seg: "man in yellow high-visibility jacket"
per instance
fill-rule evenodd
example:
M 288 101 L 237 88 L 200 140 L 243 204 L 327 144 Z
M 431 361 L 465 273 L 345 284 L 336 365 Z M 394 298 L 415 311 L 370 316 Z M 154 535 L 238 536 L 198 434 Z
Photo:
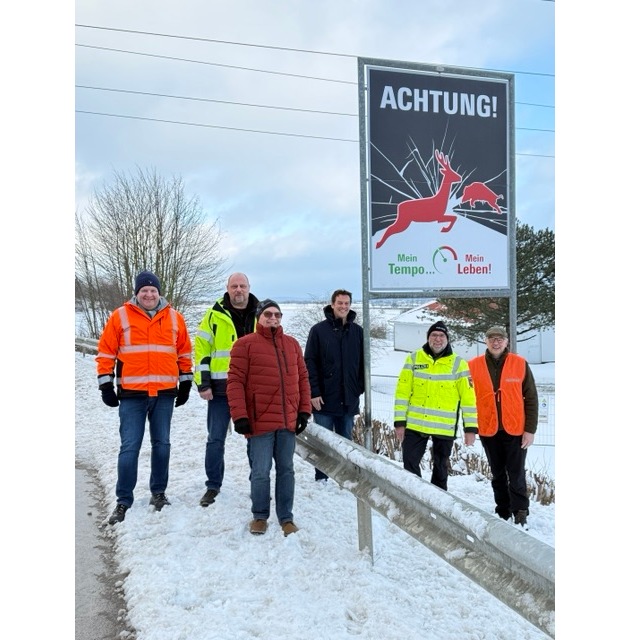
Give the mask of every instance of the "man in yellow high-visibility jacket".
M 200 501 L 201 507 L 207 507 L 214 502 L 222 487 L 225 470 L 225 444 L 230 421 L 230 416 L 226 390 L 231 348 L 237 339 L 254 331 L 256 324 L 255 312 L 259 301 L 250 291 L 249 281 L 245 273 L 237 272 L 231 274 L 228 279 L 225 293 L 206 312 L 198 327 L 194 342 L 195 368 L 194 380 L 201 399 L 208 402 L 207 415 L 207 437 L 205 454 L 206 490 Z
M 457 430 L 460 412 L 463 419 L 464 441 L 467 446 L 474 445 L 477 429 L 477 412 L 474 392 L 468 365 L 465 359 L 454 353 L 449 342 L 448 330 L 444 322 L 438 321 L 430 327 L 427 333 L 427 341 L 422 348 L 407 357 L 399 376 L 395 394 L 394 421 L 396 436 L 402 443 L 403 466 L 407 470 L 421 477 L 420 463 L 427 447 L 429 438 L 432 438 L 432 456 L 433 466 L 431 483 L 447 491 L 449 460 Z

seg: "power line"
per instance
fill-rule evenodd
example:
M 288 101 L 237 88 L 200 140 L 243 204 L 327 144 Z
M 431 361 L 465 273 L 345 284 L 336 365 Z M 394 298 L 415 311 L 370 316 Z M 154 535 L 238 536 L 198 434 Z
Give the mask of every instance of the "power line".
M 555 105 L 547 105 L 535 103 L 531 103 L 525 102 L 515 101 L 515 104 L 518 104 L 528 106 L 532 106 L 544 108 L 550 108 L 555 109 Z
M 76 43 L 75 46 L 80 47 L 113 52 L 124 53 L 133 55 L 193 63 L 232 69 L 243 70 L 297 78 L 352 85 L 357 87 L 358 83 L 354 81 L 350 81 L 310 76 L 285 72 L 273 71 L 256 68 L 247 67 L 183 58 L 121 49 L 91 45 Z M 532 103 L 518 102 L 517 100 L 516 104 L 550 108 L 556 108 L 552 105 L 544 105 Z
M 292 137 L 307 138 L 345 142 L 358 143 L 358 140 L 299 134 L 258 130 L 197 123 L 192 123 L 188 122 L 126 115 L 97 112 L 81 110 L 75 110 L 75 113 L 81 113 L 94 115 L 147 121 L 198 127 L 219 129 L 235 131 Z
M 276 110 L 284 110 L 309 113 L 342 116 L 357 117 L 358 113 L 351 113 L 335 112 L 319 110 L 269 105 L 205 98 L 195 97 L 131 90 L 90 86 L 84 85 L 75 85 L 75 88 L 79 88 L 102 91 L 115 92 L 158 97 L 195 101 L 215 103 L 271 109 Z
M 146 121 L 171 124 L 236 131 L 269 135 L 273 135 L 334 141 L 354 143 L 359 143 L 359 140 L 300 134 L 259 130 L 223 126 L 163 119 L 98 112 L 83 110 L 75 110 L 75 113 L 108 117 Z M 540 157 L 553 158 L 556 156 L 540 154 L 516 153 L 516 156 Z
M 283 110 L 316 114 L 355 117 L 359 117 L 357 113 L 346 113 L 288 107 L 273 105 L 267 105 L 215 99 L 150 92 L 83 85 L 75 85 L 75 88 L 139 95 L 183 100 L 225 104 L 277 110 Z M 515 127 L 516 130 L 524 130 L 555 133 L 553 129 L 532 128 L 524 127 Z
M 231 65 L 177 57 L 126 50 L 82 44 L 77 43 L 75 46 L 93 49 L 137 55 L 141 56 L 200 64 L 225 68 L 253 71 L 260 73 L 293 77 L 297 78 L 330 82 L 353 85 L 357 86 L 356 82 L 309 76 L 285 72 L 281 72 Z
M 76 27 L 102 30 L 153 36 L 197 41 L 232 45 L 234 46 L 251 47 L 284 51 L 302 53 L 350 58 L 354 58 L 363 57 L 352 54 L 345 54 L 313 50 L 266 45 L 233 41 L 228 41 L 215 39 L 149 32 L 91 25 L 78 24 L 74 23 Z M 486 70 L 527 75 L 555 77 L 555 74 L 539 72 L 517 71 L 511 71 L 492 69 L 486 69 Z
M 91 25 L 75 24 L 76 27 L 95 29 L 154 36 L 195 41 L 225 44 L 237 46 L 261 48 L 291 52 L 297 52 L 321 55 L 352 58 L 358 57 L 351 54 L 344 54 L 284 47 L 277 46 L 256 44 L 205 38 L 141 31 L 97 26 Z

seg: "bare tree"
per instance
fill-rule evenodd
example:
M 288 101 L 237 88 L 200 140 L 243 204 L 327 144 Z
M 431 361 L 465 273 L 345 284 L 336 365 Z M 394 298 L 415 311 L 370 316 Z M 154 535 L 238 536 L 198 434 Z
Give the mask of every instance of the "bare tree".
M 166 180 L 154 170 L 138 169 L 134 175 L 115 172 L 111 183 L 94 192 L 83 214 L 75 213 L 75 257 L 77 305 L 91 337 L 97 337 L 110 312 L 129 298 L 137 273 L 145 269 L 153 272 L 161 279 L 162 293 L 183 315 L 195 304 L 213 297 L 222 287 L 227 268 L 219 250 L 222 237 L 218 221 L 208 222 L 197 197 L 187 197 L 182 179 L 176 176 Z

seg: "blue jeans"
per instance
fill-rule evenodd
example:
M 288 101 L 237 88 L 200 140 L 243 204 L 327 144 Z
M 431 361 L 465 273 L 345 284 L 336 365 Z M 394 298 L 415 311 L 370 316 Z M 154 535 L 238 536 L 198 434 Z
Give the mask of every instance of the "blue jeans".
M 317 424 L 325 428 L 338 434 L 347 439 L 352 440 L 352 435 L 354 423 L 354 415 L 350 414 L 336 415 L 338 416 L 317 412 L 313 412 L 313 421 Z M 329 477 L 316 467 L 315 472 L 315 480 L 326 479 Z
M 223 481 L 225 468 L 224 460 L 225 444 L 230 418 L 227 396 L 214 396 L 212 400 L 208 400 L 207 423 L 207 429 L 208 433 L 205 457 L 205 468 L 207 479 L 206 488 L 220 491 Z
M 293 508 L 295 481 L 294 474 L 293 459 L 295 448 L 295 433 L 286 429 L 274 431 L 248 438 L 250 463 L 251 467 L 251 487 L 252 513 L 254 519 L 268 520 L 270 513 L 270 474 L 273 460 L 275 464 L 276 479 L 275 484 L 276 515 L 280 524 L 293 520 Z
M 165 493 L 168 484 L 170 451 L 170 429 L 175 397 L 171 396 L 139 396 L 120 399 L 119 410 L 120 426 L 119 430 L 121 442 L 118 458 L 118 478 L 116 488 L 117 501 L 130 507 L 134 500 L 134 491 L 137 481 L 139 455 L 144 435 L 146 421 L 148 417 L 151 443 L 151 471 L 149 486 L 151 493 Z

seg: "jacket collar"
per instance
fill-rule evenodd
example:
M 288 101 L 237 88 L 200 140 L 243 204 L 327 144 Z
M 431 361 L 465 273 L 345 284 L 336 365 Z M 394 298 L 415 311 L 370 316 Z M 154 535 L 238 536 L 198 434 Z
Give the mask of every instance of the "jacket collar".
M 270 339 L 274 337 L 277 339 L 283 335 L 283 326 L 274 327 L 275 331 L 272 331 L 272 327 L 263 327 L 262 323 L 257 323 L 256 328 L 256 332 L 265 338 Z
M 341 328 L 343 324 L 342 320 L 335 317 L 333 309 L 331 304 L 327 304 L 323 309 L 324 314 L 327 320 L 332 323 L 334 327 Z M 355 321 L 357 315 L 355 311 L 351 309 L 348 314 L 346 319 L 346 323 L 350 323 Z

